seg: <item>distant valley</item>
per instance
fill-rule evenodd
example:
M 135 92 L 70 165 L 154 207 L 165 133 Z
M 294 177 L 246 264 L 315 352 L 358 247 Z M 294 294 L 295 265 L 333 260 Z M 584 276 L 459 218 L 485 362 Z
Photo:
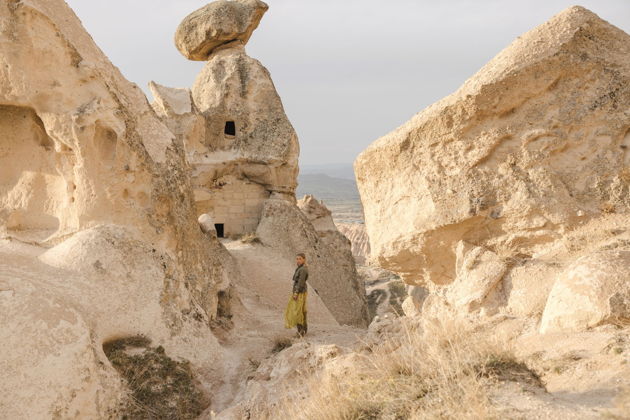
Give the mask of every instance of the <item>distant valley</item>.
M 297 197 L 301 198 L 305 195 L 310 194 L 314 196 L 319 200 L 323 200 L 324 204 L 332 211 L 335 222 L 346 223 L 363 223 L 363 216 L 361 203 L 359 194 L 351 165 L 304 165 L 301 170 L 298 180 Z

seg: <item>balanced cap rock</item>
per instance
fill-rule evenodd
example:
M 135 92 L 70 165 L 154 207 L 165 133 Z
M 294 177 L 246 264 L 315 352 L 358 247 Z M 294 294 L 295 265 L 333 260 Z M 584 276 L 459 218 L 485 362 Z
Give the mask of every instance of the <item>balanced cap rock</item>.
M 180 23 L 175 35 L 175 43 L 177 48 L 186 58 L 196 61 L 206 61 L 215 49 L 221 46 L 238 40 L 243 45 L 247 43 L 253 32 L 257 27 L 263 15 L 268 9 L 268 5 L 260 0 L 220 0 L 211 3 L 197 10 L 189 15 Z

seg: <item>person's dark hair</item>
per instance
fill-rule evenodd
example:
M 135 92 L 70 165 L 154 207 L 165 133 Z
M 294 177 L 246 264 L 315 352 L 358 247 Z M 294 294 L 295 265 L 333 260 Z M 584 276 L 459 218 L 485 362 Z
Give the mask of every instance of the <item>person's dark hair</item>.
M 295 255 L 298 257 L 301 257 L 306 260 L 306 255 L 303 253 L 299 253 Z

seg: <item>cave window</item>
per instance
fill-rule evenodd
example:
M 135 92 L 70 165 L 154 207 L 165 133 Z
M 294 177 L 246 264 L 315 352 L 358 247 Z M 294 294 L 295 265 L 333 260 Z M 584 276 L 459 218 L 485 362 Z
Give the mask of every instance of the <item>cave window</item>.
M 225 236 L 224 228 L 224 224 L 220 223 L 222 224 L 215 224 L 215 229 L 217 233 L 217 237 L 220 238 L 224 238 Z
M 236 129 L 235 122 L 233 121 L 228 121 L 225 123 L 224 134 L 227 136 L 235 136 L 236 134 Z

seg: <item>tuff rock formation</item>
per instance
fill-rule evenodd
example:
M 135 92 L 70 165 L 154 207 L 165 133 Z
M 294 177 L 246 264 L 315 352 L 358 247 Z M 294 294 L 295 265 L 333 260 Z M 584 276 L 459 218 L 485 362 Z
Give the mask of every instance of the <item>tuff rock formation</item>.
M 287 258 L 294 258 L 297 252 L 305 252 L 309 267 L 309 283 L 315 290 L 335 318 L 340 324 L 364 327 L 368 326 L 368 317 L 365 288 L 358 278 L 349 240 L 336 230 L 317 230 L 309 221 L 309 217 L 294 204 L 282 199 L 272 198 L 265 202 L 256 234 L 264 244 L 276 250 Z M 303 207 L 316 200 L 308 198 L 301 203 Z M 315 206 L 321 214 L 321 203 Z
M 600 226 L 595 230 L 620 236 L 630 225 L 630 36 L 582 7 L 572 7 L 517 39 L 450 96 L 425 109 L 395 131 L 376 141 L 356 159 L 355 166 L 373 256 L 381 266 L 400 274 L 407 283 L 430 287 L 438 300 L 454 309 L 467 311 L 487 306 L 490 313 L 507 304 L 508 311 L 539 316 L 549 291 L 564 262 L 575 260 L 584 252 L 595 252 L 605 242 L 592 239 L 571 248 L 562 248 L 568 233 L 582 231 L 590 223 Z M 608 284 L 610 280 L 580 277 L 568 268 L 549 296 L 543 330 L 562 323 L 561 306 L 580 298 L 580 288 L 566 283 L 601 282 Z M 582 328 L 603 321 L 613 312 L 627 309 L 606 309 L 611 295 L 604 293 L 595 315 L 579 315 Z M 622 276 L 621 282 L 627 282 L 630 270 L 625 260 L 612 259 L 610 269 Z M 618 241 L 616 248 L 627 249 L 627 244 Z M 619 223 L 627 228 L 612 229 Z
M 317 232 L 337 231 L 337 228 L 332 218 L 332 212 L 321 202 L 311 195 L 307 195 L 297 202 L 298 208 L 302 211 Z
M 177 43 L 186 34 L 195 39 L 193 45 L 213 45 L 220 37 L 206 27 L 215 27 L 218 20 L 228 26 L 235 22 L 251 22 L 239 32 L 246 35 L 226 35 L 226 44 L 216 49 L 205 50 L 203 57 L 207 62 L 190 90 L 169 88 L 153 82 L 149 85 L 155 99 L 152 105 L 158 116 L 184 145 L 187 160 L 192 170 L 191 175 L 197 212 L 203 230 L 211 235 L 234 238 L 255 233 L 262 242 L 277 250 L 280 258 L 293 260 L 295 253 L 303 251 L 308 254 L 312 273 L 310 280 L 337 321 L 343 324 L 367 326 L 367 310 L 364 291 L 358 277 L 347 239 L 337 231 L 329 212 L 313 199 L 304 205 L 313 205 L 313 214 L 306 210 L 310 218 L 305 218 L 296 204 L 295 191 L 297 184 L 299 146 L 296 133 L 286 115 L 269 73 L 260 62 L 248 56 L 242 42 L 233 42 L 236 38 L 246 41 L 267 7 L 260 1 L 235 2 L 217 1 L 194 13 L 183 21 L 176 35 Z M 235 18 L 226 18 L 219 11 Z
M 245 45 L 258 25 L 263 15 L 268 9 L 268 4 L 258 0 L 219 0 L 208 4 L 187 16 L 180 24 L 175 35 L 175 44 L 179 51 L 189 60 L 206 61 L 212 52 L 223 46 L 231 44 Z
M 355 259 L 359 264 L 368 264 L 370 261 L 370 244 L 364 224 L 354 223 L 337 223 L 336 225 L 339 231 L 350 240 L 352 247 L 352 252 Z
M 0 131 L 3 135 L 0 147 L 0 309 L 2 346 L 0 367 L 6 374 L 1 386 L 0 411 L 9 418 L 91 417 L 114 417 L 127 392 L 103 352 L 103 344 L 112 339 L 143 335 L 164 348 L 169 355 L 186 359 L 210 372 L 220 355 L 218 344 L 208 326 L 217 316 L 218 294 L 229 286 L 231 258 L 218 242 L 200 232 L 182 144 L 155 115 L 142 92 L 122 76 L 97 47 L 68 6 L 61 0 L 6 1 L 0 7 Z
M 630 250 L 609 250 L 587 255 L 572 263 L 557 279 L 550 293 L 541 321 L 541 332 L 558 331 L 579 331 L 605 323 L 615 323 L 622 325 L 630 321 Z
M 209 55 L 208 62 L 197 78 L 192 90 L 167 88 L 152 82 L 150 86 L 155 98 L 153 107 L 164 122 L 185 145 L 187 159 L 193 169 L 192 180 L 198 214 L 208 213 L 222 227 L 224 237 L 255 232 L 263 202 L 274 193 L 294 197 L 297 180 L 299 146 L 296 134 L 285 113 L 268 71 L 257 61 L 247 56 L 242 46 L 233 46 Z

